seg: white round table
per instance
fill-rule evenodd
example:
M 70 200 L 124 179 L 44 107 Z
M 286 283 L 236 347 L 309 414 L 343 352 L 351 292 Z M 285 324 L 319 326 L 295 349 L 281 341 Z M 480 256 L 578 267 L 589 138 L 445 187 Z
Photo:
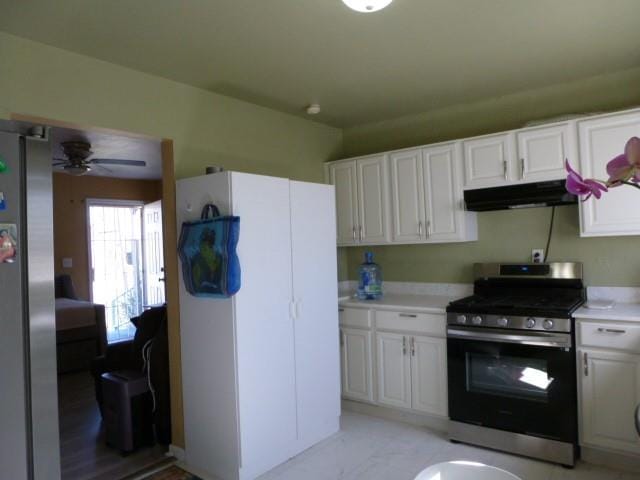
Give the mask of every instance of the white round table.
M 453 461 L 451 462 L 446 462 L 433 465 L 420 472 L 414 480 L 515 480 L 521 480 L 520 478 L 506 471 L 479 463 L 466 461 Z

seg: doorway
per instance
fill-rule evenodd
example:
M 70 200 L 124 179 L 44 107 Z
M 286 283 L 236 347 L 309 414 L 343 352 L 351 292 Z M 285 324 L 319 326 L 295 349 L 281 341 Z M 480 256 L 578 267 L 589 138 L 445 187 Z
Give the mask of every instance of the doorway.
M 91 301 L 105 306 L 106 333 L 108 344 L 132 339 L 135 333 L 135 327 L 129 319 L 139 316 L 144 310 L 165 304 L 162 216 L 162 206 L 160 200 L 147 204 L 137 201 L 94 199 L 87 199 L 86 203 L 88 224 L 89 276 L 91 283 Z

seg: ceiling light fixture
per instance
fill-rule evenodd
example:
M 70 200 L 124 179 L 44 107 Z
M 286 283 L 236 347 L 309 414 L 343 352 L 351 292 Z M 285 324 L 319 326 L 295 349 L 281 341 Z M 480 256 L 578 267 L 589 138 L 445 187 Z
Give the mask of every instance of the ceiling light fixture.
M 368 13 L 378 11 L 384 8 L 390 4 L 394 0 L 342 0 L 345 5 L 354 10 L 359 12 Z

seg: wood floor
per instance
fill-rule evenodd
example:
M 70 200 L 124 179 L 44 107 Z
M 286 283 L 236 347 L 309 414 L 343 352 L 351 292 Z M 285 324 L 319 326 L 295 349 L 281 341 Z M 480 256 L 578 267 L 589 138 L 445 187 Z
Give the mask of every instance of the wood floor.
M 88 371 L 58 376 L 62 480 L 115 480 L 125 477 L 166 460 L 165 448 L 158 445 L 139 450 L 127 456 L 123 456 L 117 451 L 106 446 L 100 415 L 95 398 L 93 380 Z

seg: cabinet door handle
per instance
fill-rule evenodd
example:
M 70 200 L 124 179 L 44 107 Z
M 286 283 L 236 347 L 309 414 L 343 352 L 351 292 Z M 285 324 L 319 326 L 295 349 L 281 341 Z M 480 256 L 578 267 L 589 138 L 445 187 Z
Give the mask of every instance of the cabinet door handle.
M 419 221 L 418 224 L 418 233 L 419 237 L 422 237 L 422 221 Z
M 344 308 L 338 308 L 338 312 L 344 312 Z
M 400 312 L 399 317 L 412 318 L 417 318 L 417 314 L 407 314 L 401 313 Z
M 410 348 L 411 352 L 411 356 L 415 356 L 415 337 L 411 337 Z
M 403 355 L 406 355 L 407 351 L 406 350 L 406 338 L 407 337 L 403 336 L 402 343 L 402 351 Z
M 356 240 L 356 227 L 354 226 L 352 230 L 352 236 L 354 243 Z
M 622 334 L 626 333 L 626 330 L 622 329 L 604 328 L 598 328 L 597 331 L 601 333 L 609 333 Z
M 507 160 L 504 160 L 503 163 L 503 171 L 504 179 L 507 180 L 508 180 L 508 171 Z
M 340 341 L 340 345 L 343 346 L 344 344 L 344 334 L 342 330 L 340 330 L 340 335 L 339 333 Z
M 584 376 L 588 376 L 589 375 L 588 358 L 588 353 L 586 352 L 584 352 L 583 357 L 583 366 Z
M 431 236 L 431 222 L 428 220 L 426 223 L 427 231 L 427 235 L 426 233 L 427 238 L 430 238 Z
M 362 241 L 363 237 L 363 231 L 362 226 L 360 226 L 358 227 L 359 233 L 359 241 Z
M 524 179 L 525 177 L 525 159 L 523 158 L 520 159 L 521 175 L 521 179 Z

